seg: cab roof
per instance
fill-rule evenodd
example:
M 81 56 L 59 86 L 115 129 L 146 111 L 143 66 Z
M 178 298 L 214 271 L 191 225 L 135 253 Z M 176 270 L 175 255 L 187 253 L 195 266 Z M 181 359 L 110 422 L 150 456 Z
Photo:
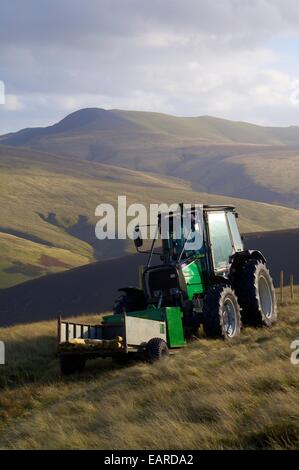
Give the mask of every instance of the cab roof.
M 226 211 L 235 212 L 235 206 L 227 205 L 205 205 L 207 204 L 202 205 L 203 212 L 220 211 Z M 182 215 L 181 211 L 177 211 L 177 212 L 170 213 L 172 212 L 167 213 L 163 213 L 164 216 L 175 217 L 182 216 Z M 186 212 L 194 212 L 194 205 Z M 184 204 L 185 203 L 181 203 L 178 205 L 182 208 Z M 160 218 L 162 213 L 159 213 Z
M 203 205 L 203 210 L 206 211 L 214 211 L 212 210 L 219 211 L 233 211 L 235 210 L 235 206 L 227 205 Z

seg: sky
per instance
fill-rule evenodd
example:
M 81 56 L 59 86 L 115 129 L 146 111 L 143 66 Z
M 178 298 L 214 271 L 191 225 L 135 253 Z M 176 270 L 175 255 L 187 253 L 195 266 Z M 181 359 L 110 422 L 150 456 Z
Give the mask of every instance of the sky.
M 92 107 L 143 110 L 186 116 L 210 115 L 230 119 L 277 126 L 299 125 L 299 2 L 294 0 L 63 0 L 0 0 L 0 134 L 26 127 L 50 125 L 79 108 Z M 5 104 L 3 98 L 3 88 L 5 88 Z

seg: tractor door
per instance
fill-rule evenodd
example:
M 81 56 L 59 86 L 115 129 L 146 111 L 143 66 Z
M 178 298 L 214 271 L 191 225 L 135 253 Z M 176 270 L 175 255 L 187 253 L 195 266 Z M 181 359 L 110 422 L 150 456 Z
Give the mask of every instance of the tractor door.
M 226 277 L 229 271 L 230 263 L 230 259 L 231 255 L 235 252 L 234 246 L 229 227 L 227 218 L 225 212 L 217 211 L 208 212 L 208 222 L 209 238 L 211 249 L 213 263 L 215 275 L 220 276 Z

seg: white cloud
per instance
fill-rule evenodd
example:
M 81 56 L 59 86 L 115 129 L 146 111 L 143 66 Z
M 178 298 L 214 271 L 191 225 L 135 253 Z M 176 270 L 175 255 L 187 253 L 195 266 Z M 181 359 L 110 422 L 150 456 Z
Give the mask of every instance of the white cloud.
M 16 95 L 10 94 L 6 94 L 5 99 L 4 106 L 4 110 L 11 111 L 18 111 L 24 109 L 24 105 L 21 99 Z
M 5 87 L 4 83 L 0 80 L 0 105 L 6 104 L 5 103 Z
M 281 64 L 280 54 L 268 46 L 270 38 L 297 34 L 299 18 L 299 3 L 293 0 L 253 0 L 249 3 L 242 0 L 224 0 L 212 2 L 208 0 L 154 0 L 150 2 L 138 0 L 87 0 L 83 3 L 77 0 L 26 0 L 2 0 L 0 23 L 0 49 L 1 61 L 0 78 L 5 81 L 10 98 L 8 106 L 0 108 L 0 132 L 8 129 L 52 122 L 77 108 L 92 106 L 160 111 L 183 115 L 217 114 L 223 117 L 270 124 L 289 124 L 298 122 L 298 102 L 294 94 L 294 84 L 299 78 L 295 67 L 285 70 Z

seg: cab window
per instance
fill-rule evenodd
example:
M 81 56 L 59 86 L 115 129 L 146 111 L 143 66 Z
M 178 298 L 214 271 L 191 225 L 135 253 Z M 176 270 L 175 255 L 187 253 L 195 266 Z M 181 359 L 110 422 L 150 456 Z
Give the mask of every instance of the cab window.
M 233 248 L 225 212 L 209 212 L 208 215 L 209 230 L 212 253 L 215 271 L 221 272 L 225 272 L 227 270 L 229 263 L 229 259 L 233 252 Z
M 237 224 L 236 217 L 234 213 L 232 212 L 228 212 L 227 215 L 228 220 L 232 237 L 235 250 L 235 251 L 239 252 L 244 250 L 243 243 L 242 239 L 241 238 Z

